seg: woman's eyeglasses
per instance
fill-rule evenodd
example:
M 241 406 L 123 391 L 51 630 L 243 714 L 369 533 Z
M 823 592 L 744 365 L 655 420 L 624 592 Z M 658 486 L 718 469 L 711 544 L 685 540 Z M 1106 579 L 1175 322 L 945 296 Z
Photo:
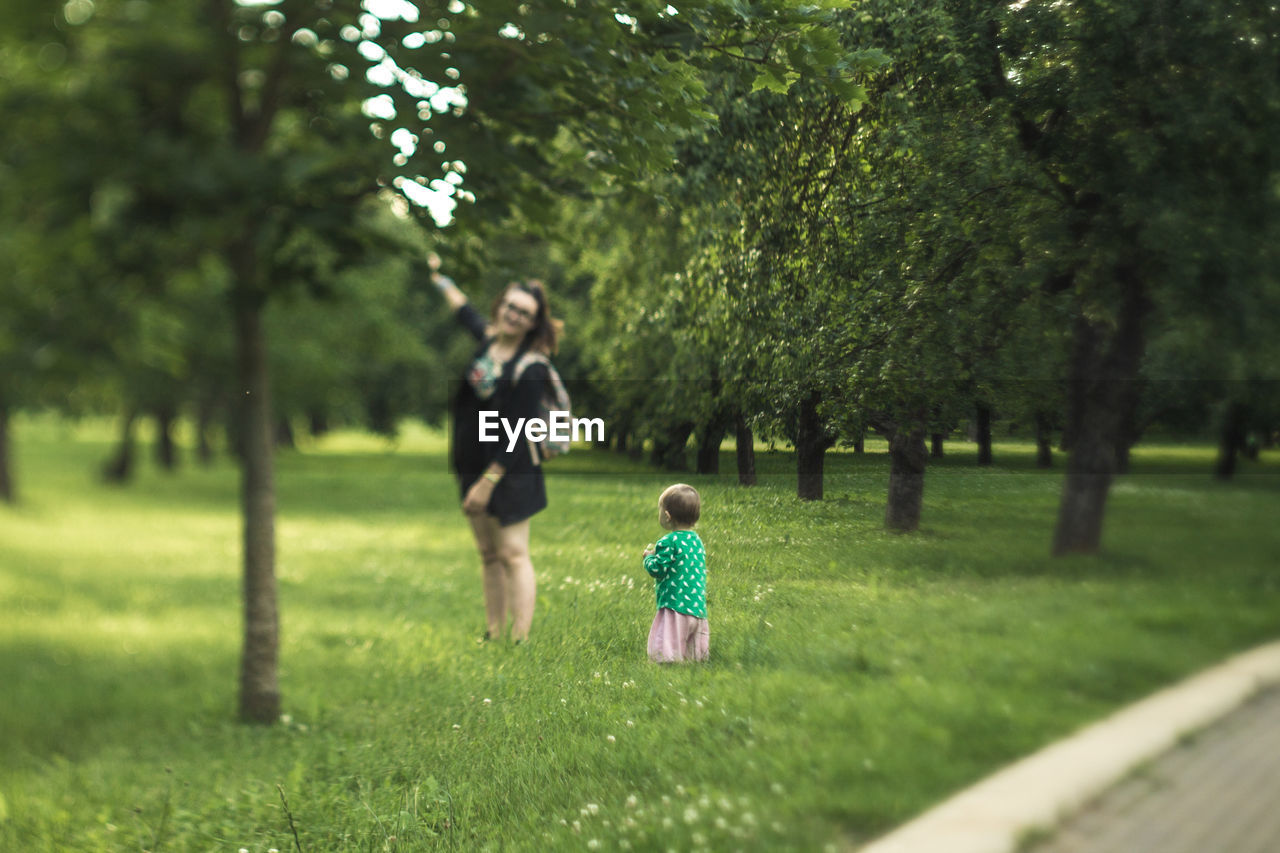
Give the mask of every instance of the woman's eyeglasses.
M 523 308 L 509 301 L 503 303 L 502 308 L 503 310 L 511 313 L 524 320 L 531 320 L 535 318 L 536 313 Z

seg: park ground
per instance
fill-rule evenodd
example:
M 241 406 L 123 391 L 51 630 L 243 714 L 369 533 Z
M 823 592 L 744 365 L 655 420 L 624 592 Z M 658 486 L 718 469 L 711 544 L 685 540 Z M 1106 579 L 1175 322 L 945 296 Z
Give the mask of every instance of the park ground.
M 638 553 L 658 536 L 655 498 L 673 476 L 607 452 L 577 449 L 549 466 L 550 508 L 535 520 L 533 550 L 540 592 L 533 640 L 526 646 L 476 642 L 484 627 L 477 562 L 446 466 L 444 436 L 415 426 L 395 441 L 342 432 L 277 458 L 282 720 L 269 728 L 235 722 L 241 608 L 237 470 L 227 461 L 166 474 L 146 466 L 127 488 L 100 486 L 94 474 L 111 447 L 105 424 L 26 416 L 15 427 L 21 504 L 0 513 L 0 847 L 7 850 L 266 850 L 819 849 L 867 840 L 998 767 L 1233 652 L 1280 635 L 1280 464 L 1272 451 L 1227 483 L 1212 480 L 1210 446 L 1159 443 L 1136 448 L 1132 471 L 1113 486 L 1102 554 L 1053 560 L 1048 554 L 1062 472 L 1035 470 L 1030 443 L 998 442 L 994 467 L 977 468 L 972 445 L 956 442 L 927 475 L 923 529 L 905 537 L 882 530 L 888 462 L 882 445 L 829 455 L 824 502 L 796 501 L 792 454 L 760 451 L 761 485 L 739 488 L 727 453 L 720 477 L 680 475 L 703 493 L 713 659 L 707 666 L 655 667 L 643 654 L 654 599 Z

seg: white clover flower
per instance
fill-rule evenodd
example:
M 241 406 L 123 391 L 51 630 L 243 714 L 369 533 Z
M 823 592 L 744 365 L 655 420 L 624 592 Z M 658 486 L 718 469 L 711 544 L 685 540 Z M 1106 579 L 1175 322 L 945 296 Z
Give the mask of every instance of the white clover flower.
M 629 728 L 634 728 L 635 724 L 633 720 L 627 720 L 625 725 Z
M 698 817 L 698 813 L 696 809 L 692 807 L 688 807 L 684 810 L 683 819 L 687 824 L 691 824 L 696 821 Z
M 461 728 L 460 724 L 455 724 L 451 727 L 455 730 L 460 730 Z
M 727 822 L 723 816 L 715 818 L 715 826 L 719 829 L 723 830 L 727 828 Z
M 700 833 L 692 833 L 691 839 L 695 845 L 699 845 L 700 846 L 704 844 L 706 840 L 704 836 Z
M 670 828 L 674 826 L 673 820 L 668 816 L 663 819 L 662 824 L 664 828 Z
M 671 801 L 670 797 L 667 795 L 663 795 L 661 798 L 662 803 L 665 805 L 669 805 Z
M 560 824 L 567 827 L 568 826 L 568 822 L 565 818 L 561 818 L 560 820 Z
M 752 812 L 743 812 L 740 817 L 744 825 L 755 826 L 756 822 L 756 818 Z
M 248 849 L 242 847 L 241 849 L 240 847 L 238 853 L 249 853 Z
M 718 802 L 719 807 L 724 811 L 728 811 L 732 809 L 732 804 L 726 797 L 721 797 Z
M 280 717 L 280 722 L 287 726 L 291 724 L 293 720 L 291 714 L 282 714 Z
M 771 786 L 771 791 L 775 794 L 780 795 L 784 793 L 784 788 L 779 782 L 774 782 Z
M 699 800 L 699 806 L 705 809 L 710 807 L 711 803 L 710 798 L 704 794 Z
M 600 843 L 598 840 L 593 838 L 587 842 L 587 848 L 591 850 L 599 849 Z
M 588 803 L 586 807 L 586 811 L 593 815 L 598 814 L 599 810 L 598 804 L 592 803 Z
M 491 699 L 489 698 L 484 698 L 482 704 L 486 705 L 490 705 L 491 703 Z
M 616 737 L 613 735 L 608 735 L 606 739 L 611 744 L 616 742 Z
M 634 808 L 638 803 L 638 798 L 634 793 L 628 796 L 626 803 L 627 808 Z
M 677 794 L 682 796 L 685 795 L 686 791 L 683 785 L 677 785 L 675 790 Z
M 580 821 L 575 820 L 572 824 L 572 828 L 575 833 L 579 833 L 581 830 L 581 825 Z

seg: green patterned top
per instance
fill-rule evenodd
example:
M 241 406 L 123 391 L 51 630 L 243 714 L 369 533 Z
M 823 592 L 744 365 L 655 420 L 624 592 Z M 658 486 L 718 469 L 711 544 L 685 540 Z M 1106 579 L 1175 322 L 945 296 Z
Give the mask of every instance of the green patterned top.
M 644 569 L 657 580 L 656 593 L 658 608 L 666 608 L 698 618 L 706 618 L 706 563 L 704 547 L 697 533 L 691 530 L 676 530 L 665 535 L 656 543 L 654 553 L 644 557 Z

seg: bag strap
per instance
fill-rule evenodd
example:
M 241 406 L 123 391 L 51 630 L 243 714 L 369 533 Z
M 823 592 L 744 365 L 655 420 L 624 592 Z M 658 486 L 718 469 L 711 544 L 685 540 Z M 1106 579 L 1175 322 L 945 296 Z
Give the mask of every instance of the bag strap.
M 517 359 L 512 376 L 512 385 L 518 383 L 524 372 L 531 366 L 536 363 L 540 363 L 546 365 L 550 370 L 551 366 L 549 359 L 543 354 L 533 350 L 527 350 Z

